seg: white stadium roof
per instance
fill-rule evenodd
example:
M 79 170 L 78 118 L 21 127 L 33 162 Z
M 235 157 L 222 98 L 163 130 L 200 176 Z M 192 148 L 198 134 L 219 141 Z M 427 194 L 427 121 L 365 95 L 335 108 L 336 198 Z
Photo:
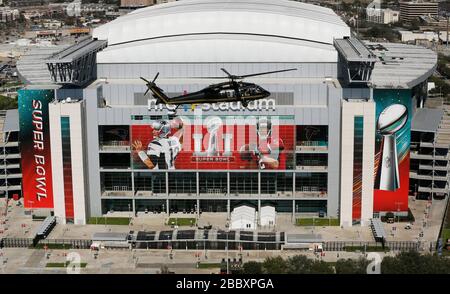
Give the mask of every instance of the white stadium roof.
M 97 54 L 97 63 L 133 63 L 156 62 L 337 62 L 337 53 L 333 45 L 333 39 L 350 35 L 350 28 L 330 9 L 294 1 L 280 0 L 275 1 L 267 0 L 183 0 L 139 9 L 95 29 L 93 33 L 94 38 L 108 41 L 108 48 Z
M 411 88 L 425 81 L 435 70 L 437 62 L 437 54 L 433 51 L 420 46 L 395 43 L 380 43 L 366 42 L 365 44 L 370 50 L 379 59 L 376 63 L 372 73 L 371 82 L 373 87 L 378 88 Z

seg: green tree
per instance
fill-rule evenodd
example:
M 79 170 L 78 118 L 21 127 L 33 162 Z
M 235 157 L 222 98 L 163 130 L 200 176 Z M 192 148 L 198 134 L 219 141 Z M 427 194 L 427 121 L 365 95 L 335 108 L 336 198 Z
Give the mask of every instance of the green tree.
M 334 270 L 330 264 L 321 260 L 322 261 L 315 261 L 313 262 L 309 273 L 312 274 L 333 274 L 335 273 Z
M 18 107 L 17 103 L 17 99 L 12 98 L 0 95 L 0 110 L 15 109 Z
M 262 274 L 263 272 L 263 268 L 262 263 L 254 261 L 250 261 L 243 264 L 243 273 L 246 274 Z
M 436 87 L 429 92 L 433 94 L 439 93 L 442 93 L 443 96 L 446 96 L 450 94 L 450 84 L 448 83 L 444 80 L 440 78 L 433 76 L 429 79 L 430 82 L 434 82 Z
M 266 258 L 264 262 L 263 263 L 264 273 L 269 274 L 283 274 L 287 273 L 287 263 L 284 259 L 279 256 L 277 257 L 272 257 Z
M 333 274 L 334 270 L 330 264 L 323 261 L 315 261 L 303 255 L 297 255 L 288 259 L 287 262 L 288 269 L 287 267 L 287 272 L 290 274 Z
M 384 274 L 450 274 L 450 260 L 444 257 L 440 257 L 435 255 L 422 255 L 414 251 L 409 252 L 400 252 L 397 256 L 393 257 L 385 257 L 381 264 L 381 273 Z
M 309 273 L 312 266 L 313 261 L 305 256 L 303 255 L 298 255 L 288 258 L 287 263 L 288 268 L 287 270 L 289 274 L 304 274 Z
M 360 260 L 346 259 L 340 259 L 337 261 L 335 266 L 336 274 L 366 274 L 366 270 L 369 263 L 369 261 L 363 258 L 358 259 Z

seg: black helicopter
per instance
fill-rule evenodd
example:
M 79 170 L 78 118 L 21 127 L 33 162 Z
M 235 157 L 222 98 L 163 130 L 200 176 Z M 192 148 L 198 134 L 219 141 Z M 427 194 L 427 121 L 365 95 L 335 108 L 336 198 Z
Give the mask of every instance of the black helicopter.
M 245 78 L 262 75 L 297 70 L 296 68 L 290 69 L 257 73 L 239 76 L 230 74 L 226 69 L 222 68 L 221 69 L 228 77 L 199 77 L 203 79 L 221 79 L 228 78 L 229 81 L 211 85 L 199 91 L 175 97 L 169 97 L 165 95 L 163 90 L 156 85 L 155 82 L 159 75 L 159 71 L 151 82 L 142 77 L 140 78 L 147 83 L 146 84 L 148 88 L 144 95 L 146 95 L 151 90 L 152 92 L 157 104 L 175 105 L 192 104 L 228 102 L 240 102 L 242 106 L 247 107 L 249 102 L 270 96 L 270 92 L 264 89 L 260 86 L 253 83 L 248 83 L 240 81 Z

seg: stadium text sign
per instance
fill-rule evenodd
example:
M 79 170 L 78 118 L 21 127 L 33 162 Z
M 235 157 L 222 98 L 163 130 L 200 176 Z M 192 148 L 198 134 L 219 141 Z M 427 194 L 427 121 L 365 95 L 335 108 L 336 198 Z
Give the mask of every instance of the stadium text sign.
M 207 103 L 198 105 L 198 108 L 204 111 L 212 110 L 215 111 L 242 111 L 247 110 L 252 111 L 271 110 L 275 110 L 276 104 L 275 99 L 262 99 L 250 102 L 247 107 L 243 107 L 240 102 L 228 102 L 209 104 Z M 171 105 L 157 104 L 156 99 L 150 98 L 152 99 L 148 99 L 148 109 L 160 111 L 165 110 L 170 110 L 172 111 L 176 109 L 177 105 Z M 191 106 L 186 104 L 182 107 L 185 111 L 189 110 L 193 108 L 197 108 L 197 105 Z

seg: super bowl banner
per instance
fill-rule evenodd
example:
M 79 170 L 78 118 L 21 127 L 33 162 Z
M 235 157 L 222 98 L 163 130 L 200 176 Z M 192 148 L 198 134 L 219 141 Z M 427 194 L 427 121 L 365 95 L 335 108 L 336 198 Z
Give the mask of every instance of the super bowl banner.
M 376 130 L 375 163 L 374 211 L 379 212 L 404 212 L 408 210 L 409 172 L 410 168 L 410 153 L 411 125 L 412 115 L 411 96 L 412 94 L 410 90 L 393 90 L 374 90 L 374 99 L 376 103 Z
M 140 169 L 256 169 L 277 170 L 292 169 L 294 165 L 294 146 L 295 126 L 291 117 L 270 116 L 261 117 L 251 116 L 214 116 L 192 117 L 181 116 L 171 120 L 152 121 L 147 124 L 132 125 L 132 146 L 133 169 Z
M 52 180 L 49 123 L 48 103 L 54 99 L 54 90 L 28 90 L 24 89 L 18 91 L 18 103 L 20 130 L 22 178 L 22 185 L 25 208 L 53 208 L 53 201 Z

